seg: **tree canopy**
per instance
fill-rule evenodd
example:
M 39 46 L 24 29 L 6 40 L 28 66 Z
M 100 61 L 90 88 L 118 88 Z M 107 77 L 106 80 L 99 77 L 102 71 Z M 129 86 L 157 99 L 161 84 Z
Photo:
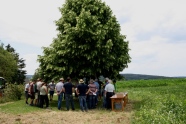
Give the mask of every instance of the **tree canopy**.
M 98 77 L 101 75 L 110 77 L 114 77 L 118 75 L 120 71 L 121 71 L 127 67 L 127 65 L 130 61 L 128 42 L 129 41 L 125 41 L 126 37 L 125 35 L 120 34 L 120 25 L 117 20 L 109 6 L 100 0 L 66 0 L 65 4 L 59 9 L 62 15 L 60 19 L 56 21 L 57 30 L 58 32 L 57 36 L 49 47 L 43 47 L 43 55 L 38 57 L 38 60 L 40 64 L 40 69 L 45 79 L 58 78 L 62 76 L 65 77 L 69 76 L 74 77 L 78 77 L 93 76 Z
M 5 79 L 9 81 L 12 80 L 13 75 L 14 76 L 17 66 L 16 62 L 14 58 L 11 53 L 7 52 L 9 51 L 4 50 L 3 45 L 1 45 L 0 48 L 0 77 L 4 77 Z
M 26 70 L 22 69 L 26 66 L 24 62 L 25 61 L 22 57 L 20 60 L 19 56 L 18 52 L 17 54 L 14 48 L 9 44 L 4 48 L 4 44 L 1 44 L 0 49 L 0 76 L 5 78 L 8 82 L 22 84 L 24 81 L 26 77 L 25 74 L 26 74 Z
M 12 77 L 12 80 L 9 81 L 14 82 L 15 82 L 19 84 L 22 84 L 24 81 L 26 77 L 25 74 L 26 74 L 26 70 L 24 70 L 25 66 L 26 66 L 25 61 L 23 58 L 20 58 L 18 53 L 16 53 L 15 49 L 12 47 L 11 46 L 9 43 L 6 47 L 5 45 L 7 51 L 12 54 L 12 57 L 13 55 L 15 62 L 16 60 L 17 67 L 15 73 Z

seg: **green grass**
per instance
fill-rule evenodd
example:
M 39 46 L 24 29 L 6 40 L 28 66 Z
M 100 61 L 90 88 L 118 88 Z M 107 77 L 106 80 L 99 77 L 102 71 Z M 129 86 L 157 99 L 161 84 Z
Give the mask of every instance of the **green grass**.
M 186 79 L 165 79 L 161 80 L 146 80 L 124 81 L 119 81 L 117 82 L 117 86 L 118 92 L 123 92 L 128 91 L 129 103 L 133 104 L 133 108 L 132 110 L 134 114 L 133 114 L 131 123 L 136 124 L 185 124 L 186 122 Z M 34 107 L 26 105 L 24 100 L 20 100 L 12 103 L 7 104 L 3 105 L 0 104 L 0 111 L 3 112 L 17 114 L 27 113 L 32 112 L 45 110 L 37 107 Z M 57 108 L 57 96 L 55 96 L 53 101 L 51 103 L 50 101 L 50 106 L 54 111 L 58 111 Z M 96 112 L 105 115 L 108 111 L 101 108 L 102 101 L 101 103 L 100 101 L 97 109 Z M 74 99 L 76 111 L 79 111 L 79 104 L 78 99 Z M 63 101 L 62 104 L 62 109 L 66 110 L 65 105 L 65 101 Z
M 135 111 L 134 117 L 132 123 L 137 124 L 150 124 L 154 123 L 154 124 L 158 123 L 163 124 L 185 124 L 186 122 L 186 79 L 166 79 L 162 80 L 144 80 L 132 81 L 118 82 L 118 90 L 120 91 L 124 91 L 122 90 L 128 91 L 130 101 L 134 103 L 134 113 Z
M 2 112 L 16 114 L 20 114 L 33 112 L 45 110 L 34 106 L 30 106 L 26 104 L 25 105 L 25 101 L 23 97 L 22 100 L 11 102 L 6 103 L 4 104 L 0 104 L 0 111 Z M 57 97 L 58 96 L 54 95 L 53 101 L 49 102 L 49 106 L 52 110 L 57 111 L 58 111 L 57 106 Z M 74 101 L 75 111 L 79 111 L 80 109 L 79 102 L 78 98 L 74 98 Z M 66 103 L 63 99 L 62 104 L 62 110 L 66 110 Z M 102 109 L 101 107 L 102 103 L 100 101 L 97 107 L 98 110 Z M 29 98 L 28 102 L 30 100 Z

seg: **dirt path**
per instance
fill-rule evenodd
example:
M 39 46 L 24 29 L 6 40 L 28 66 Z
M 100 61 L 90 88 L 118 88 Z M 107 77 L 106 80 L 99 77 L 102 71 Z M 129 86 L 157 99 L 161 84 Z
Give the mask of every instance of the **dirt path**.
M 129 102 L 125 108 L 126 109 L 122 112 L 114 112 L 103 110 L 97 110 L 99 109 L 94 110 L 90 110 L 88 113 L 79 111 L 55 111 L 47 109 L 42 111 L 16 115 L 0 112 L 0 124 L 61 124 L 59 123 L 64 124 L 129 124 L 131 120 L 132 112 L 132 104 Z

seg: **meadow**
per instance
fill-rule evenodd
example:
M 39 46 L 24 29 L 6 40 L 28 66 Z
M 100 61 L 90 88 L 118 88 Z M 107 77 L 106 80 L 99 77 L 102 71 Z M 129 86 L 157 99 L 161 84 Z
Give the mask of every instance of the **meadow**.
M 154 80 L 145 80 L 117 81 L 117 88 L 118 92 L 128 92 L 129 101 L 123 112 L 113 112 L 109 110 L 106 110 L 101 107 L 102 103 L 100 100 L 98 107 L 94 110 L 90 110 L 88 113 L 84 113 L 79 110 L 79 106 L 78 99 L 75 99 L 75 105 L 76 111 L 68 111 L 70 112 L 65 111 L 65 100 L 62 104 L 63 109 L 60 111 L 58 111 L 56 106 L 57 104 L 57 97 L 55 97 L 53 101 L 49 103 L 51 108 L 50 110 L 42 109 L 35 107 L 29 106 L 25 104 L 24 98 L 21 100 L 12 102 L 0 104 L 0 123 L 13 123 L 11 124 L 18 123 L 55 123 L 59 122 L 66 123 L 73 123 L 84 124 L 88 123 L 95 124 L 93 123 L 112 124 L 119 123 L 128 124 L 132 123 L 133 124 L 185 124 L 186 122 L 186 79 L 163 79 L 161 80 L 158 79 Z
M 132 81 L 118 82 L 118 89 L 120 92 L 124 90 L 124 91 L 128 91 L 130 102 L 134 103 L 133 104 L 133 107 L 134 115 L 133 115 L 131 123 L 136 124 L 185 124 L 186 122 L 186 79 L 165 79 L 161 80 L 142 80 Z

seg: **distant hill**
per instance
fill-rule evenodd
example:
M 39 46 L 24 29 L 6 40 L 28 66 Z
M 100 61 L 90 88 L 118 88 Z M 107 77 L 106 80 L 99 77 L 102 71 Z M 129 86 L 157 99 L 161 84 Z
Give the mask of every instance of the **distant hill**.
M 175 78 L 173 77 L 159 76 L 155 75 L 151 75 L 137 74 L 119 74 L 122 75 L 125 79 L 126 80 L 139 80 L 144 79 L 142 80 L 155 79 L 162 79 L 171 78 Z
M 159 79 L 174 78 L 186 78 L 185 76 L 175 77 L 170 77 L 162 76 L 152 75 L 138 74 L 119 74 L 122 75 L 125 79 L 126 80 L 140 80 L 144 79 L 142 80 L 155 79 Z M 26 75 L 26 79 L 29 80 L 34 76 L 32 75 Z
M 31 79 L 33 75 L 26 75 L 26 78 Z

